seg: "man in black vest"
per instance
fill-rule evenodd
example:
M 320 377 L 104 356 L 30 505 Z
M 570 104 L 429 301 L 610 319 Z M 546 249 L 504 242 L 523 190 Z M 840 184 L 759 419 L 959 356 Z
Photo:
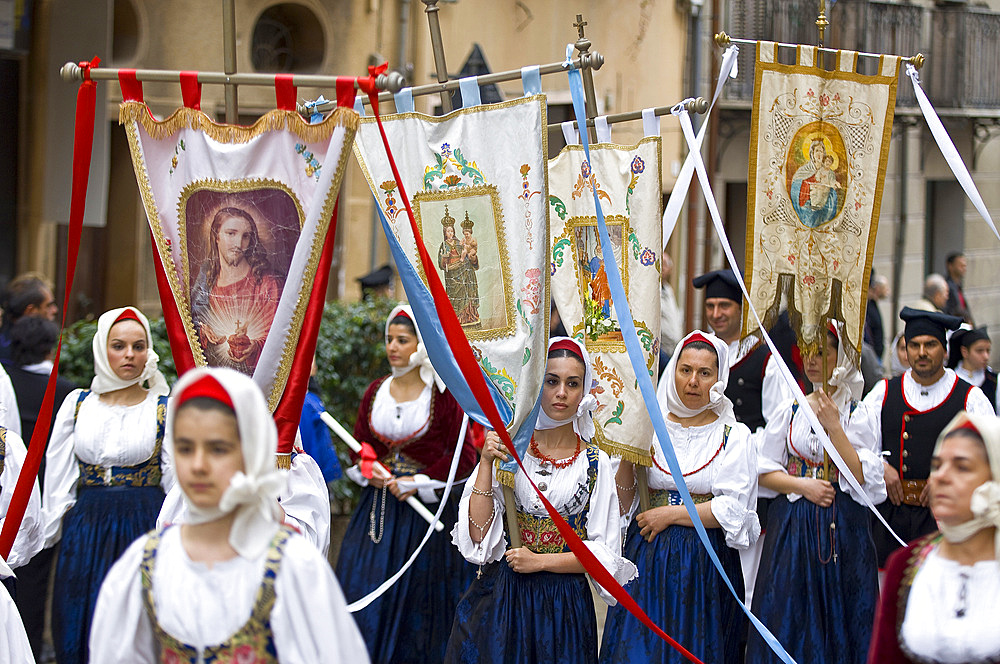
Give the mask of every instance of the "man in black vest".
M 907 543 L 937 529 L 929 504 L 927 483 L 934 446 L 941 431 L 959 411 L 993 415 L 993 408 L 981 390 L 958 377 L 953 370 L 945 367 L 947 342 L 946 331 L 958 328 L 962 321 L 958 317 L 904 307 L 899 317 L 906 322 L 904 333 L 909 369 L 901 376 L 879 382 L 865 398 L 877 420 L 875 431 L 884 454 L 885 480 L 889 499 L 877 507 L 892 529 Z M 880 523 L 872 525 L 880 569 L 885 565 L 886 557 L 900 546 Z
M 791 398 L 791 393 L 781 377 L 777 358 L 772 356 L 768 347 L 760 340 L 749 338 L 740 343 L 742 319 L 742 292 L 734 273 L 729 269 L 710 272 L 692 279 L 694 287 L 705 289 L 704 318 L 715 334 L 729 345 L 730 376 L 725 394 L 733 402 L 735 418 L 755 432 L 764 428 L 771 414 Z M 763 540 L 761 536 L 753 546 L 740 552 L 745 584 L 747 605 L 751 603 Z M 776 494 L 766 489 L 762 489 L 756 506 L 762 530 L 766 528 L 767 506 Z

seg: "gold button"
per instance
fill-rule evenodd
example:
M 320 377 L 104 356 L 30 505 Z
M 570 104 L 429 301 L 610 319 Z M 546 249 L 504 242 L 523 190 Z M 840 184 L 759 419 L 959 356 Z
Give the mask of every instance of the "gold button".
M 908 450 L 904 449 L 902 453 L 902 457 L 905 458 L 909 457 L 908 456 Z
M 904 422 L 909 422 L 911 418 L 910 419 L 910 415 L 904 415 Z
M 903 464 L 901 468 L 904 473 L 908 471 L 908 466 L 905 464 Z
M 908 440 L 908 432 L 903 432 L 902 437 L 904 440 Z

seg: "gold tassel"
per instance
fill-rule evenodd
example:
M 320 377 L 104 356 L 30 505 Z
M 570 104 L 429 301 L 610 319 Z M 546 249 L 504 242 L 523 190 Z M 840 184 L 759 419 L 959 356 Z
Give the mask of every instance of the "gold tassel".
M 276 453 L 276 465 L 277 469 L 288 470 L 291 468 L 291 453 Z

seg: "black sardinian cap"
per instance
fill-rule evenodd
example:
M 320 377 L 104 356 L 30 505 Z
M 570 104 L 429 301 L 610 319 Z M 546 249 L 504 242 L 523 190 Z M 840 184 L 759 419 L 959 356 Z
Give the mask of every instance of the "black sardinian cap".
M 976 342 L 982 340 L 990 340 L 986 327 L 973 329 L 965 323 L 960 328 L 953 333 L 949 340 L 949 357 L 948 366 L 951 368 L 956 368 L 962 359 L 961 347 L 969 348 Z
M 365 275 L 356 279 L 360 284 L 362 288 L 376 288 L 389 285 L 394 277 L 394 271 L 390 264 L 385 264 L 379 268 Z
M 908 307 L 904 307 L 898 316 L 906 323 L 904 331 L 904 337 L 908 343 L 912 338 L 923 335 L 931 335 L 938 339 L 943 345 L 947 345 L 946 330 L 956 330 L 962 323 L 962 318 L 941 313 L 921 310 Z
M 728 298 L 742 305 L 742 293 L 735 275 L 730 269 L 714 271 L 695 277 L 692 281 L 694 288 L 705 288 L 705 298 Z

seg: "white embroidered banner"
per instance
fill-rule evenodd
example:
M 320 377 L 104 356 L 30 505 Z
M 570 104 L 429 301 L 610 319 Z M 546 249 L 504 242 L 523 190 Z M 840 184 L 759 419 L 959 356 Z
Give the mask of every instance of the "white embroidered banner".
M 844 322 L 848 348 L 859 355 L 862 342 L 866 299 L 893 120 L 900 57 L 881 56 L 875 76 L 856 73 L 858 53 L 843 51 L 826 55 L 831 72 L 816 65 L 819 52 L 815 47 L 799 47 L 795 66 L 776 63 L 776 43 L 758 42 L 748 182 L 747 284 L 754 307 L 764 314 L 763 324 L 769 328 L 776 320 L 782 294 L 787 294 L 792 323 L 804 348 L 820 349 L 825 320 L 832 317 Z M 755 327 L 744 307 L 743 334 L 753 332 Z
M 600 198 L 614 252 L 651 378 L 656 384 L 660 335 L 661 183 L 661 142 L 659 137 L 647 137 L 634 146 L 595 145 L 590 149 L 592 163 L 587 161 L 582 146 L 569 146 L 549 162 L 552 294 L 568 334 L 585 343 L 598 384 L 596 396 L 600 404 L 593 417 L 598 427 L 598 442 L 609 453 L 649 466 L 652 429 L 627 352 L 607 281 L 593 200 L 594 189 Z
M 444 286 L 480 366 L 506 405 L 508 429 L 513 437 L 532 410 L 540 391 L 548 337 L 548 247 L 546 163 L 547 143 L 544 96 L 538 95 L 505 102 L 461 109 L 441 118 L 412 113 L 383 116 L 382 121 L 426 248 L 435 260 Z M 374 118 L 362 118 L 353 150 L 392 233 L 426 284 L 413 235 Z
M 188 349 L 172 349 L 175 353 L 189 350 L 196 365 L 226 366 L 251 375 L 275 410 L 287 382 L 316 271 L 356 127 L 357 115 L 352 109 L 338 108 L 325 121 L 310 126 L 294 112 L 274 110 L 249 127 L 218 124 L 201 112 L 183 107 L 161 123 L 153 119 L 144 103 L 123 102 L 119 118 L 126 128 L 138 183 L 154 239 L 188 342 Z

